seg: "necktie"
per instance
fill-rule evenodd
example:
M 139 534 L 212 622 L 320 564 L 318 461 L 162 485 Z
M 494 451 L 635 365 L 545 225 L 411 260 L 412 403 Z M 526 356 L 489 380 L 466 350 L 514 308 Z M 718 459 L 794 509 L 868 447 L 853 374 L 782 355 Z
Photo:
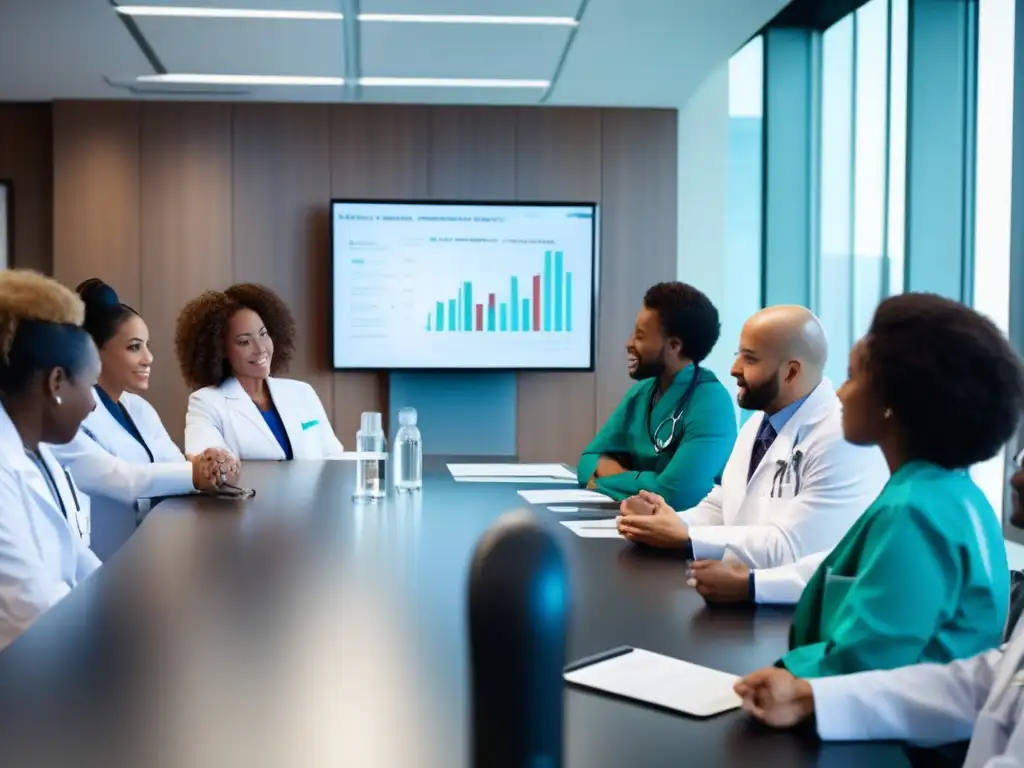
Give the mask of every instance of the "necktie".
M 756 470 L 774 441 L 777 435 L 769 420 L 765 418 L 756 438 L 752 451 L 748 475 L 748 482 Z

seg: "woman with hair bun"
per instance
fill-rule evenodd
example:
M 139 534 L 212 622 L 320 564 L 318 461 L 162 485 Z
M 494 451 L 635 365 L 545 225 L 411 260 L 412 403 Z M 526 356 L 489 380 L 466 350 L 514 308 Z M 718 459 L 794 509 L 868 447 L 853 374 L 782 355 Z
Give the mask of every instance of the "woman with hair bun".
M 237 460 L 226 451 L 214 449 L 186 458 L 171 439 L 154 408 L 141 395 L 148 390 L 153 360 L 147 325 L 137 311 L 122 303 L 113 288 L 95 277 L 83 283 L 76 289 L 85 306 L 84 326 L 99 351 L 102 366 L 95 392 L 97 406 L 84 422 L 74 440 L 54 452 L 84 491 L 93 497 L 93 550 L 105 561 L 130 537 L 138 525 L 138 500 L 191 493 L 195 490 L 214 491 L 224 482 L 233 481 L 238 471 Z
M 70 442 L 95 404 L 92 389 L 99 375 L 100 361 L 90 336 L 81 328 L 85 309 L 76 294 L 47 277 L 24 270 L 0 270 L 0 512 L 0 649 L 5 648 L 40 615 L 52 607 L 101 564 L 88 545 L 88 499 L 78 492 L 49 447 Z
M 286 369 L 295 349 L 295 322 L 286 304 L 272 290 L 257 284 L 236 284 L 223 291 L 208 291 L 185 305 L 178 319 L 175 343 L 179 362 L 186 381 L 196 390 L 189 399 L 185 435 L 185 450 L 196 452 L 215 447 L 230 450 L 242 460 L 330 459 L 340 457 L 344 450 L 332 428 L 324 408 L 314 389 L 308 383 L 273 376 Z

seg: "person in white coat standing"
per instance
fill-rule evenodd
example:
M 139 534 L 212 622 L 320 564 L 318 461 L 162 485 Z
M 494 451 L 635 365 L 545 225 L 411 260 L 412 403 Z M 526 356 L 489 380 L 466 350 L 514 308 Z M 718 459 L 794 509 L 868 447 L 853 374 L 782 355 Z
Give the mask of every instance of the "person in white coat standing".
M 660 496 L 644 492 L 622 504 L 618 527 L 624 538 L 637 543 L 680 550 L 689 560 L 718 561 L 740 575 L 748 592 L 798 594 L 811 574 L 795 567 L 757 573 L 776 578 L 755 584 L 754 569 L 774 569 L 832 549 L 883 488 L 889 475 L 883 455 L 876 447 L 860 447 L 847 442 L 843 436 L 841 406 L 831 382 L 822 375 L 827 356 L 827 342 L 819 320 L 805 307 L 778 306 L 765 309 L 750 317 L 741 331 L 739 351 L 731 372 L 739 385 L 738 402 L 742 408 L 762 412 L 743 425 L 719 483 L 697 506 L 677 514 Z
M 94 344 L 81 326 L 85 309 L 77 296 L 65 287 L 36 273 L 19 270 L 0 271 L 0 649 L 7 647 L 38 617 L 52 607 L 101 565 L 88 546 L 88 511 L 85 499 L 51 453 L 47 444 L 63 444 L 73 439 L 81 423 L 95 405 L 92 390 L 101 366 Z
M 120 301 L 116 291 L 96 277 L 79 285 L 77 291 L 86 306 L 84 329 L 89 333 L 99 351 L 102 367 L 95 393 L 98 407 L 86 418 L 73 441 L 52 451 L 83 491 L 92 497 L 92 550 L 105 562 L 128 540 L 139 523 L 139 500 L 192 493 L 197 490 L 214 491 L 224 482 L 235 483 L 239 462 L 227 450 L 211 449 L 186 458 L 171 439 L 155 409 L 142 396 L 149 388 L 153 359 L 149 344 L 149 329 L 140 314 Z
M 195 390 L 190 397 L 186 416 L 185 451 L 194 454 L 212 448 L 224 448 L 243 460 L 329 459 L 340 457 L 345 450 L 333 431 L 325 410 L 313 387 L 304 382 L 274 376 L 285 370 L 294 354 L 296 329 L 292 315 L 286 304 L 271 289 L 255 284 L 236 284 L 222 292 L 208 291 L 187 304 L 179 316 L 176 333 L 176 349 L 183 376 Z
M 796 678 L 785 669 L 774 667 L 757 671 L 736 684 L 736 693 L 742 697 L 744 709 L 756 718 L 774 727 L 791 727 L 812 717 L 819 738 L 830 741 L 897 740 L 920 746 L 937 746 L 970 739 L 963 768 L 1024 768 L 1024 622 L 1018 621 L 1005 645 L 973 657 L 943 665 L 925 664 L 810 680 Z M 1024 472 L 1019 465 L 1011 481 L 1014 490 L 1012 524 L 1024 529 Z

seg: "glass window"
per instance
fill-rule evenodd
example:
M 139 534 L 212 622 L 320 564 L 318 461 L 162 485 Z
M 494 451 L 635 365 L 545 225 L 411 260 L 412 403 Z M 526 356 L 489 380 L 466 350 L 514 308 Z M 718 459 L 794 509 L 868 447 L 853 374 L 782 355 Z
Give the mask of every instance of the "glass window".
M 821 152 L 819 213 L 820 261 L 812 294 L 812 308 L 822 321 L 829 343 L 830 351 L 826 373 L 837 386 L 846 379 L 847 355 L 852 339 L 852 268 L 853 239 L 852 218 L 853 202 L 854 48 L 855 42 L 854 19 L 851 14 L 824 32 L 821 53 Z
M 726 253 L 729 282 L 728 297 L 720 308 L 723 328 L 740 328 L 748 316 L 760 308 L 761 294 L 763 129 L 763 41 L 759 35 L 731 58 L 729 65 L 729 137 L 726 224 Z M 736 345 L 736 339 L 723 339 L 722 343 Z M 740 411 L 740 420 L 745 420 L 750 414 Z
M 886 296 L 903 293 L 904 283 L 906 177 L 907 88 L 908 40 L 908 0 L 891 0 L 890 5 L 889 121 L 888 160 L 888 209 L 886 235 L 887 277 Z
M 873 314 L 882 296 L 883 260 L 885 237 L 887 149 L 888 75 L 888 21 L 889 9 L 887 0 L 872 0 L 856 12 L 855 28 L 854 185 L 853 228 L 853 312 L 852 325 L 853 341 L 867 332 Z
M 1014 54 L 1015 0 L 980 0 L 978 22 L 978 53 L 977 98 L 974 290 L 973 306 L 989 317 L 1005 332 L 1009 330 L 1010 285 L 1011 180 L 1013 143 Z M 1005 457 L 1002 453 L 993 459 L 972 468 L 972 475 L 998 513 L 1002 510 L 1006 480 Z

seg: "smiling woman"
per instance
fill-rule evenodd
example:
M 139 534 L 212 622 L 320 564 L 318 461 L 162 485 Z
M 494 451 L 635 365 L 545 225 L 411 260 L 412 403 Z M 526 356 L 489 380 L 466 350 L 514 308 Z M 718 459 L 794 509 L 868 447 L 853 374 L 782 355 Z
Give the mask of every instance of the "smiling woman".
M 285 370 L 295 351 L 295 323 L 288 307 L 271 289 L 255 284 L 237 284 L 221 292 L 209 290 L 186 305 L 178 319 L 175 344 L 183 376 L 196 391 L 190 397 L 186 420 L 185 442 L 187 451 L 196 452 L 214 448 L 228 449 L 243 460 L 279 460 L 338 458 L 344 450 L 334 433 L 320 399 L 309 384 L 272 375 Z
M 237 474 L 237 459 L 221 449 L 186 458 L 171 439 L 154 408 L 143 397 L 149 386 L 154 359 L 149 347 L 149 329 L 140 314 L 122 302 L 113 288 L 95 277 L 78 286 L 77 291 L 85 306 L 84 327 L 100 352 L 101 370 L 95 390 L 95 405 L 70 443 L 52 448 L 63 466 L 67 468 L 80 488 L 93 499 L 92 549 L 105 561 L 132 535 L 138 523 L 137 504 L 140 499 L 186 494 L 195 490 L 213 490 Z

